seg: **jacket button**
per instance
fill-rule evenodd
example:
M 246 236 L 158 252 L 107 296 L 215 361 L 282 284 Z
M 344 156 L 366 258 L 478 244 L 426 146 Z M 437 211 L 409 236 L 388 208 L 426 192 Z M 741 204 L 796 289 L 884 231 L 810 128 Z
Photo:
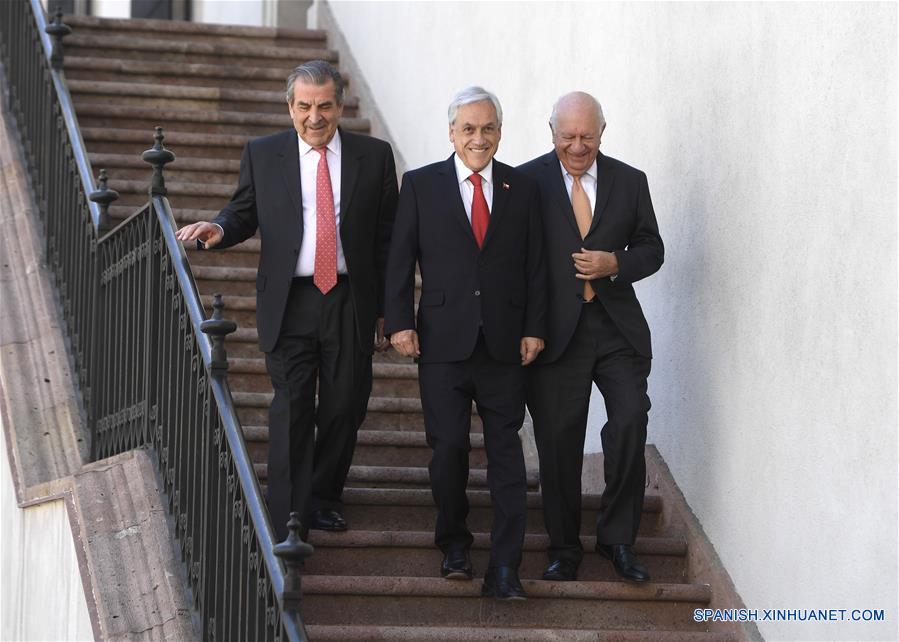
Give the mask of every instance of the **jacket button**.
M 480 290 L 476 290 L 474 293 L 475 296 L 480 296 Z

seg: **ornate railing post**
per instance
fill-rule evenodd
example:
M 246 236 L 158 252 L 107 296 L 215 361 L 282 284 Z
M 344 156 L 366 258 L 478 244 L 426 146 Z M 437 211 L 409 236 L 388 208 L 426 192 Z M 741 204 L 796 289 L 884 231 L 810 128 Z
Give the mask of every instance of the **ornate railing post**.
M 107 188 L 108 175 L 106 169 L 101 169 L 98 180 L 98 189 L 88 195 L 90 200 L 99 204 L 101 212 L 99 221 L 98 230 L 101 234 L 107 232 L 113 227 L 109 216 L 108 209 L 110 204 L 119 198 L 119 192 Z
M 213 304 L 213 316 L 200 324 L 201 331 L 209 335 L 212 345 L 212 358 L 210 366 L 211 374 L 216 377 L 225 375 L 228 368 L 227 354 L 225 347 L 225 336 L 236 331 L 236 323 L 222 318 L 222 312 L 224 305 L 221 294 L 215 294 Z
M 301 571 L 304 565 L 305 559 L 312 555 L 314 550 L 311 545 L 303 541 L 300 535 L 301 531 L 301 524 L 298 512 L 290 512 L 290 519 L 287 524 L 289 532 L 287 539 L 274 546 L 273 552 L 284 562 L 286 571 L 284 589 L 282 599 L 282 608 L 284 612 L 294 616 L 299 616 L 302 598 L 301 591 Z
M 64 55 L 63 44 L 63 38 L 72 33 L 72 28 L 62 22 L 63 11 L 58 6 L 53 21 L 45 27 L 45 32 L 49 34 L 53 39 L 53 43 L 50 60 L 52 68 L 60 71 L 63 66 Z
M 164 135 L 162 127 L 155 127 L 155 142 L 153 148 L 147 150 L 142 153 L 142 159 L 153 166 L 154 171 L 149 192 L 151 197 L 158 196 L 167 196 L 167 191 L 164 180 L 163 171 L 165 165 L 175 160 L 175 155 L 164 147 Z

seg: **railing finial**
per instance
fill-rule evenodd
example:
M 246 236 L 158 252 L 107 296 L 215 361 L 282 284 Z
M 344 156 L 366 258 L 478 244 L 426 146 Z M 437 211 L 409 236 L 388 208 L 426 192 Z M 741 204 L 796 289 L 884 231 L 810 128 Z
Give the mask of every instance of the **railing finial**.
M 210 369 L 213 376 L 224 376 L 228 368 L 227 354 L 225 347 L 225 336 L 236 331 L 237 327 L 235 322 L 223 319 L 222 312 L 225 306 L 221 294 L 215 293 L 213 303 L 213 315 L 208 319 L 202 322 L 200 326 L 201 331 L 210 336 L 212 344 L 212 351 Z
M 50 61 L 53 69 L 61 70 L 63 66 L 64 55 L 63 46 L 63 38 L 72 33 L 72 28 L 62 22 L 62 18 L 63 14 L 61 6 L 57 6 L 56 12 L 53 21 L 48 24 L 45 28 L 45 32 L 49 34 L 53 39 Z
M 273 550 L 274 554 L 283 560 L 286 568 L 284 590 L 282 598 L 282 608 L 286 611 L 294 611 L 299 612 L 301 601 L 301 576 L 300 572 L 304 565 L 305 559 L 312 555 L 314 548 L 302 540 L 301 535 L 302 526 L 297 512 L 291 512 L 287 526 L 289 531 L 288 537 L 282 542 L 274 546 Z
M 149 192 L 151 197 L 156 196 L 163 196 L 167 195 L 167 191 L 164 180 L 163 171 L 165 164 L 175 161 L 175 155 L 169 150 L 165 148 L 163 142 L 165 138 L 162 127 L 157 126 L 155 129 L 155 142 L 152 148 L 143 152 L 141 157 L 144 161 L 153 166 L 154 170 L 151 186 Z
M 89 200 L 98 203 L 101 211 L 99 221 L 98 232 L 106 232 L 112 228 L 112 224 L 109 216 L 108 209 L 110 204 L 119 198 L 119 194 L 116 190 L 108 189 L 107 185 L 108 175 L 106 169 L 101 169 L 99 174 L 97 190 L 89 194 Z

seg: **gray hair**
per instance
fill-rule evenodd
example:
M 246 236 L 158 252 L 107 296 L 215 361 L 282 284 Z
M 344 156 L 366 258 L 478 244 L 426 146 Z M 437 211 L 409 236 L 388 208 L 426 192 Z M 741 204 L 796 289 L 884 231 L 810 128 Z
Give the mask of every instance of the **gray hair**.
M 311 60 L 296 67 L 287 79 L 287 90 L 286 95 L 288 103 L 293 104 L 294 84 L 298 78 L 302 82 L 318 86 L 325 85 L 330 79 L 335 83 L 335 98 L 338 105 L 343 105 L 345 84 L 338 70 L 329 63 L 322 60 Z
M 485 101 L 490 101 L 493 105 L 495 109 L 499 125 L 501 125 L 503 117 L 500 103 L 497 97 L 492 93 L 479 86 L 470 86 L 460 91 L 455 95 L 448 108 L 448 120 L 450 125 L 454 124 L 459 108 L 464 105 Z
M 550 124 L 554 131 L 557 125 L 557 112 L 560 106 L 564 103 L 571 102 L 576 100 L 581 101 L 585 101 L 595 106 L 598 116 L 599 129 L 601 130 L 605 127 L 606 123 L 601 105 L 593 96 L 585 92 L 571 92 L 559 98 L 553 106 L 550 118 Z

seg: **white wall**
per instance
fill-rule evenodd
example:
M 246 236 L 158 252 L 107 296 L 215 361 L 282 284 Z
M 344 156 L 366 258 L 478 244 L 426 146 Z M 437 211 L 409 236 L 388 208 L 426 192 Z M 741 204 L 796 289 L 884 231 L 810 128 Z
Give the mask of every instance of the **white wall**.
M 574 88 L 589 91 L 602 101 L 608 123 L 602 151 L 646 170 L 668 256 L 662 271 L 637 287 L 654 335 L 650 441 L 656 443 L 750 608 L 886 608 L 888 623 L 759 624 L 766 639 L 897 639 L 897 503 L 896 4 L 630 4 L 482 2 L 401 3 L 333 2 L 329 6 L 347 38 L 398 147 L 412 168 L 448 156 L 445 108 L 456 89 L 477 82 L 498 93 L 506 116 L 498 159 L 516 165 L 550 149 L 547 117 L 555 97 Z M 598 448 L 599 413 L 594 413 L 592 447 Z
M 64 502 L 60 500 L 20 509 L 16 501 L 3 426 L 0 419 L 0 503 L 3 509 L 0 524 L 0 539 L 3 543 L 0 557 L 0 640 L 34 641 L 93 640 L 91 623 L 78 565 L 73 536 Z
M 91 7 L 91 15 L 107 18 L 130 18 L 131 14 L 131 0 L 92 0 Z
M 276 0 L 192 0 L 193 21 L 204 23 L 231 24 L 247 26 L 274 26 L 272 10 Z

